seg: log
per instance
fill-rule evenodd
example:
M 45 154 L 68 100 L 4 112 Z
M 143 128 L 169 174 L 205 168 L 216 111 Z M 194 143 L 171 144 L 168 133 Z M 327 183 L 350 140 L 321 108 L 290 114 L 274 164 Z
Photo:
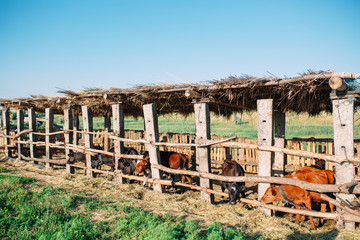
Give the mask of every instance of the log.
M 95 153 L 100 154 L 98 153 L 103 154 L 111 156 L 119 157 L 123 158 L 136 159 L 142 159 L 143 157 L 143 155 L 135 155 L 119 154 L 102 150 L 88 148 L 83 146 L 79 146 L 72 144 L 67 144 L 66 146 L 73 150 L 80 152 L 83 152 L 87 154 L 91 154 L 93 156 L 97 155 Z
M 345 80 L 338 76 L 334 76 L 329 79 L 329 84 L 332 89 L 339 91 L 346 91 L 348 87 L 348 86 L 345 81 Z
M 336 207 L 341 209 L 347 211 L 347 212 L 360 217 L 360 211 L 358 210 L 354 210 L 348 207 L 343 205 L 338 201 L 324 194 L 321 194 L 320 197 L 330 203 L 336 206 Z
M 21 154 L 17 153 L 16 154 L 24 160 L 31 161 L 35 161 L 39 162 L 50 163 L 60 165 L 64 165 L 68 162 L 67 161 L 66 159 L 61 159 L 59 160 L 38 158 L 27 157 Z

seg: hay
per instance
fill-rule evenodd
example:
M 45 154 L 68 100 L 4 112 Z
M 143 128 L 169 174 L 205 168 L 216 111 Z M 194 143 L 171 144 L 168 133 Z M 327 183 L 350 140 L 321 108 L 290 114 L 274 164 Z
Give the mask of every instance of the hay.
M 181 218 L 192 219 L 198 221 L 201 227 L 205 230 L 207 225 L 215 221 L 221 223 L 223 227 L 231 227 L 241 229 L 246 233 L 252 236 L 262 236 L 267 239 L 321 239 L 326 238 L 333 239 L 360 238 L 360 232 L 356 231 L 345 230 L 337 231 L 333 222 L 328 222 L 323 226 L 315 230 L 310 230 L 309 220 L 298 225 L 286 215 L 282 217 L 267 217 L 260 211 L 256 209 L 246 210 L 240 202 L 233 206 L 217 197 L 215 198 L 216 204 L 212 205 L 200 199 L 200 194 L 196 191 L 188 191 L 183 194 L 175 193 L 173 189 L 169 189 L 163 194 L 153 191 L 138 184 L 121 184 L 114 181 L 110 182 L 103 176 L 96 178 L 89 178 L 83 175 L 83 171 L 77 171 L 77 173 L 72 175 L 67 174 L 61 166 L 54 166 L 54 168 L 43 168 L 31 163 L 13 159 L 9 160 L 0 162 L 0 165 L 5 167 L 13 172 L 4 174 L 15 174 L 23 176 L 37 178 L 39 186 L 50 185 L 64 189 L 75 194 L 83 193 L 86 197 L 97 198 L 116 204 L 140 208 L 146 211 L 161 214 L 169 213 L 174 216 Z M 104 210 L 97 210 L 92 213 L 91 218 L 93 220 L 112 221 L 115 216 L 108 216 Z M 247 193 L 249 198 L 257 199 L 257 194 L 248 189 Z M 256 185 L 247 185 L 251 189 L 255 189 Z M 221 187 L 214 185 L 218 189 Z
M 45 108 L 52 108 L 54 113 L 62 114 L 64 108 L 72 107 L 75 116 L 81 116 L 81 105 L 91 106 L 94 116 L 111 116 L 111 103 L 122 102 L 125 116 L 139 117 L 143 115 L 142 105 L 150 103 L 155 103 L 158 114 L 180 113 L 186 116 L 194 112 L 192 98 L 206 98 L 209 102 L 209 109 L 216 114 L 228 117 L 234 112 L 240 112 L 246 110 L 256 110 L 256 99 L 261 99 L 270 98 L 274 99 L 274 106 L 276 110 L 285 111 L 305 112 L 311 115 L 315 115 L 323 111 L 331 111 L 331 103 L 329 97 L 331 89 L 328 83 L 331 76 L 338 73 L 327 71 L 319 71 L 317 72 L 309 71 L 295 78 L 279 78 L 272 76 L 259 78 L 246 75 L 242 76 L 230 76 L 226 78 L 209 82 L 205 84 L 173 84 L 147 85 L 124 89 L 112 88 L 108 90 L 94 89 L 89 89 L 77 92 L 66 90 L 58 91 L 66 96 L 54 97 L 35 96 L 25 99 L 4 99 L 0 100 L 0 105 L 8 108 L 23 109 L 33 108 L 39 112 L 44 112 Z

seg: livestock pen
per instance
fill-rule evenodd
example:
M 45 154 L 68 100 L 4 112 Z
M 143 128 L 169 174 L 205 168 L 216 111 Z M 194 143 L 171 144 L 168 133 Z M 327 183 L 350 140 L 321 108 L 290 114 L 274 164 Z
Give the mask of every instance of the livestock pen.
M 359 93 L 348 87 L 347 81 L 356 79 L 360 76 L 348 73 L 318 72 L 305 74 L 295 78 L 283 79 L 273 78 L 231 77 L 204 85 L 190 84 L 176 85 L 142 86 L 129 89 L 91 90 L 79 92 L 64 91 L 65 96 L 57 97 L 38 97 L 23 99 L 0 100 L 2 111 L 3 146 L 6 154 L 10 156 L 10 149 L 15 148 L 19 159 L 45 163 L 48 168 L 53 164 L 65 165 L 67 173 L 73 173 L 75 168 L 84 168 L 88 176 L 93 177 L 95 172 L 115 176 L 118 181 L 122 182 L 124 178 L 153 183 L 153 190 L 163 192 L 163 185 L 174 185 L 183 186 L 200 191 L 202 199 L 214 203 L 214 194 L 226 196 L 226 194 L 213 190 L 212 180 L 239 182 L 258 182 L 258 198 L 260 199 L 270 183 L 295 185 L 307 190 L 323 193 L 338 193 L 337 198 L 350 202 L 354 200 L 354 194 L 360 194 L 360 188 L 354 174 L 354 164 L 358 164 L 360 160 L 354 156 L 353 115 Z M 291 144 L 285 145 L 285 115 L 286 111 L 306 112 L 313 115 L 323 111 L 333 112 L 334 132 L 333 148 L 329 148 L 328 152 L 320 151 L 312 151 L 308 148 L 290 148 Z M 258 142 L 248 142 L 243 139 L 228 138 L 211 140 L 210 129 L 210 111 L 227 117 L 234 111 L 258 110 Z M 123 155 L 124 144 L 142 145 L 149 152 L 151 165 L 152 178 L 125 175 L 119 171 L 110 172 L 91 168 L 91 156 L 100 153 L 115 156 L 115 166 L 118 166 L 118 158 L 141 158 L 141 155 Z M 159 137 L 157 115 L 176 112 L 184 115 L 195 112 L 196 135 L 187 142 L 171 142 Z M 285 170 L 286 156 L 289 164 L 292 159 L 293 165 L 302 166 L 318 161 L 324 161 L 326 169 L 335 166 L 336 174 L 336 185 L 317 184 L 304 182 L 299 180 L 274 177 L 272 175 L 283 175 Z M 256 200 L 241 198 L 240 201 L 261 207 L 266 214 L 270 215 L 272 210 L 294 213 L 337 220 L 339 227 L 355 228 L 355 222 L 360 222 L 360 213 L 356 211 L 334 199 L 327 199 L 337 206 L 337 213 L 323 213 L 307 210 L 298 210 L 260 203 Z M 211 158 L 214 154 L 211 149 L 223 149 L 221 155 L 237 155 L 241 164 L 246 165 L 249 155 L 253 157 L 251 172 L 257 172 L 258 176 L 226 177 L 211 173 L 211 165 L 221 165 L 221 157 L 212 163 Z M 190 170 L 178 170 L 167 168 L 159 164 L 159 154 L 160 148 L 176 149 L 181 148 L 192 150 L 197 168 Z M 144 115 L 145 131 L 138 139 L 125 135 L 124 122 L 124 115 L 138 117 Z M 161 179 L 161 172 L 166 172 L 200 177 L 200 185 L 192 185 Z M 86 165 L 69 164 L 66 158 L 71 150 L 86 153 Z M 105 126 L 107 130 L 100 133 L 93 130 L 93 115 L 106 117 Z M 45 112 L 45 133 L 39 132 L 36 128 L 36 112 Z M 10 108 L 17 110 L 17 133 L 11 133 L 9 116 Z M 54 113 L 64 115 L 64 129 L 53 131 Z M 94 149 L 94 135 L 102 135 L 104 142 L 103 150 Z M 28 110 L 29 122 L 29 129 L 24 130 L 24 110 Z M 54 157 L 53 152 L 57 148 L 65 153 L 65 157 Z M 56 141 L 54 135 L 63 135 L 63 141 Z M 79 118 L 82 114 L 83 129 L 79 129 Z M 45 156 L 40 156 L 37 150 L 44 148 Z M 108 152 L 112 141 L 115 151 Z M 230 154 L 229 149 L 238 154 Z M 78 143 L 81 137 L 83 144 Z M 45 141 L 39 141 L 42 136 Z M 251 151 L 246 155 L 244 151 Z

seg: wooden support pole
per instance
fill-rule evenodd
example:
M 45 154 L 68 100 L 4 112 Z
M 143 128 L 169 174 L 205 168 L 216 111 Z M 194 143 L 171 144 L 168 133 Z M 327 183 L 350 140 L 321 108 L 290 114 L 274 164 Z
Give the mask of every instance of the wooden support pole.
M 144 115 L 144 119 L 146 132 L 146 139 L 150 142 L 148 145 L 147 143 L 147 149 L 149 153 L 150 161 L 151 164 L 161 164 L 160 154 L 159 149 L 160 148 L 151 144 L 151 143 L 156 142 L 159 142 L 158 123 L 158 119 L 155 107 L 155 104 L 147 104 L 143 106 Z M 161 173 L 158 169 L 151 167 L 151 170 L 152 178 L 156 179 L 160 179 Z M 162 192 L 164 191 L 163 186 L 159 184 L 154 184 L 153 188 L 155 191 Z
M 111 132 L 111 117 L 109 116 L 105 116 L 104 119 L 104 130 L 108 132 Z M 104 141 L 103 143 L 104 147 L 103 149 L 107 151 L 107 150 L 111 147 L 109 146 L 110 144 L 109 140 L 108 135 L 104 135 Z
M 20 109 L 18 110 L 17 111 L 17 132 L 19 133 L 24 130 L 24 111 Z M 21 154 L 22 154 L 23 146 L 21 143 L 16 144 L 18 145 L 18 153 Z M 25 138 L 23 136 L 19 136 L 19 139 L 17 139 L 21 141 Z M 21 159 L 20 155 L 18 155 L 18 159 Z
M 50 108 L 46 108 L 45 111 L 45 133 L 48 134 L 52 132 L 53 130 L 54 119 L 53 114 L 53 110 Z M 52 159 L 52 150 L 50 147 L 49 143 L 53 142 L 52 141 L 53 136 L 51 135 L 45 135 L 45 139 L 46 145 L 45 149 L 46 153 L 46 158 L 48 159 Z M 49 167 L 53 165 L 50 163 L 46 163 L 46 167 Z
M 210 131 L 210 116 L 208 103 L 201 102 L 199 103 L 195 103 L 194 106 L 196 125 L 196 139 L 199 140 L 204 139 L 208 140 L 211 138 Z M 211 173 L 210 145 L 206 147 L 196 147 L 196 154 L 197 162 L 199 165 L 199 171 Z M 200 187 L 209 189 L 213 189 L 212 180 L 204 178 L 200 178 Z M 214 195 L 207 192 L 201 191 L 201 198 L 211 203 L 214 203 Z
M 113 126 L 114 134 L 118 137 L 124 138 L 125 134 L 124 125 L 124 119 L 123 108 L 121 103 L 116 103 L 112 105 Z M 124 152 L 124 144 L 122 141 L 118 140 L 114 140 L 114 150 L 115 154 L 120 154 Z M 119 157 L 115 157 L 115 170 L 118 170 L 118 163 Z M 120 175 L 116 180 L 122 183 L 123 179 Z
M 36 113 L 33 107 L 28 109 L 29 128 L 33 130 L 33 132 L 36 132 L 37 127 L 36 120 Z M 38 157 L 36 151 L 36 145 L 31 143 L 30 144 L 30 158 L 36 158 Z M 37 140 L 37 136 L 31 132 L 29 134 L 29 141 L 32 142 L 36 142 Z M 38 161 L 34 161 L 34 164 L 38 164 Z
M 285 123 L 286 121 L 285 112 L 278 111 L 274 111 L 274 146 L 277 147 L 285 148 Z M 275 152 L 274 157 L 273 171 L 275 176 L 284 176 L 285 166 L 285 153 Z
M 9 157 L 11 156 L 10 149 L 6 146 L 10 144 L 10 139 L 6 137 L 6 136 L 10 134 L 10 112 L 8 108 L 3 108 L 2 111 L 3 126 L 4 130 L 3 129 L 4 137 L 5 153 L 7 157 Z
M 272 146 L 273 140 L 273 99 L 262 99 L 257 101 L 257 107 L 258 129 L 258 145 L 265 145 Z M 258 176 L 271 176 L 272 152 L 260 151 L 258 153 Z M 258 183 L 258 200 L 260 200 L 264 194 L 266 190 L 271 184 L 265 183 Z M 259 208 L 267 215 L 271 216 L 271 212 L 269 209 Z
M 66 131 L 67 130 L 72 130 L 73 128 L 73 117 L 71 108 L 68 108 L 64 109 L 64 125 L 63 129 Z M 70 153 L 70 149 L 68 148 L 68 144 L 72 144 L 73 142 L 73 132 L 69 131 L 64 133 L 65 145 L 65 157 L 68 161 L 69 159 L 69 158 L 68 154 Z M 74 168 L 70 164 L 66 164 L 66 171 L 71 174 L 75 173 Z
M 93 130 L 93 117 L 91 109 L 87 106 L 82 106 L 82 107 L 83 127 L 84 131 L 92 132 Z M 93 135 L 91 134 L 85 133 L 84 135 L 84 139 L 85 147 L 89 148 L 93 148 Z M 93 171 L 89 170 L 88 169 L 91 169 L 91 156 L 90 154 L 86 154 L 86 164 L 87 168 L 86 173 L 87 176 L 92 177 L 94 176 Z
M 80 122 L 79 117 L 77 114 L 74 118 L 73 129 L 74 127 L 75 133 L 73 136 L 74 140 L 73 138 L 73 143 L 76 145 L 78 145 L 79 139 L 79 133 L 75 131 L 78 131 L 76 130 L 80 130 Z
M 334 136 L 334 143 L 335 155 L 344 159 L 354 156 L 354 135 L 353 131 L 354 127 L 354 101 L 350 99 L 339 99 L 332 101 L 333 105 L 333 114 Z M 339 184 L 351 182 L 354 180 L 353 164 L 349 162 L 345 162 L 341 163 L 336 163 L 335 167 L 336 169 L 335 173 L 336 175 L 336 183 Z M 355 229 L 355 222 L 344 222 L 341 220 L 337 220 L 337 227 L 340 228 L 344 227 L 350 229 Z M 339 194 L 338 196 L 346 201 L 352 202 L 354 200 L 354 196 L 350 194 Z

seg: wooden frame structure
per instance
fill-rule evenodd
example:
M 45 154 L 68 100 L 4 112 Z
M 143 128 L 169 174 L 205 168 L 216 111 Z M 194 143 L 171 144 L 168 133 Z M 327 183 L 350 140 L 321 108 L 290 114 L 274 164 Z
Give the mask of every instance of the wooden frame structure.
M 93 114 L 92 107 L 85 105 L 81 106 L 83 125 L 83 130 L 79 132 L 79 123 L 78 114 L 73 114 L 75 110 L 69 107 L 63 109 L 64 119 L 64 131 L 53 132 L 53 109 L 48 107 L 45 110 L 45 118 L 46 126 L 44 134 L 36 132 L 36 123 L 35 108 L 29 108 L 29 129 L 24 131 L 24 115 L 21 108 L 17 110 L 17 129 L 18 133 L 14 136 L 10 136 L 10 130 L 9 107 L 3 108 L 3 134 L 5 152 L 9 157 L 9 148 L 17 146 L 19 158 L 37 162 L 44 162 L 48 168 L 53 164 L 65 164 L 67 173 L 73 173 L 75 167 L 84 168 L 88 176 L 93 177 L 95 172 L 116 176 L 120 182 L 124 178 L 153 183 L 155 191 L 164 192 L 163 185 L 173 185 L 170 181 L 160 179 L 161 171 L 196 176 L 200 178 L 200 185 L 196 186 L 182 183 L 174 183 L 178 186 L 184 186 L 201 191 L 201 198 L 213 204 L 215 194 L 224 196 L 224 194 L 214 191 L 212 187 L 212 180 L 258 182 L 258 199 L 260 199 L 270 183 L 295 185 L 310 191 L 339 193 L 338 198 L 353 201 L 353 193 L 360 194 L 360 187 L 354 179 L 353 170 L 353 163 L 360 163 L 360 160 L 354 157 L 353 133 L 354 96 L 359 97 L 355 92 L 350 95 L 343 94 L 331 97 L 333 107 L 335 156 L 331 155 L 300 150 L 291 150 L 284 148 L 285 122 L 285 113 L 278 109 L 274 109 L 274 103 L 279 101 L 275 99 L 257 99 L 258 123 L 258 144 L 250 144 L 243 142 L 231 142 L 232 138 L 221 141 L 210 140 L 210 105 L 213 100 L 208 98 L 193 99 L 192 102 L 196 120 L 196 138 L 195 143 L 183 144 L 160 142 L 159 137 L 156 103 L 143 104 L 143 109 L 146 133 L 145 139 L 139 140 L 128 139 L 124 137 L 124 115 L 122 103 L 109 103 L 113 118 L 113 132 L 109 131 L 103 134 L 109 139 L 114 140 L 115 151 L 111 153 L 107 149 L 101 150 L 93 149 Z M 218 146 L 245 149 L 255 149 L 259 150 L 258 176 L 246 177 L 227 177 L 211 174 L 210 146 Z M 271 176 L 275 174 L 280 176 L 284 174 L 285 155 L 306 156 L 336 163 L 336 171 L 337 185 L 312 184 L 293 179 L 275 178 Z M 135 142 L 141 144 L 145 144 L 150 156 L 152 178 L 125 175 L 117 170 L 119 157 L 132 158 L 138 158 L 142 156 L 123 154 L 124 148 L 123 142 Z M 160 146 L 196 147 L 196 161 L 199 165 L 199 171 L 176 170 L 167 168 L 161 165 L 159 150 Z M 338 204 L 338 213 L 319 214 L 313 211 L 296 211 L 262 204 L 254 200 L 242 199 L 240 200 L 260 207 L 268 215 L 272 214 L 270 209 L 288 212 L 296 212 L 312 216 L 325 216 L 331 219 L 337 219 L 337 226 L 353 229 L 355 225 L 354 222 L 360 222 L 360 213 Z M 115 156 L 116 171 L 111 173 L 91 168 L 91 155 L 101 153 Z M 86 156 L 86 167 L 67 163 L 67 155 L 71 150 L 84 152 Z M 57 160 L 52 159 L 52 148 L 65 149 L 65 159 Z M 36 146 L 45 146 L 45 159 L 40 158 L 36 154 Z M 54 134 L 64 134 L 65 143 L 57 143 L 52 140 Z M 30 147 L 30 157 L 23 156 L 22 145 L 27 143 Z M 84 146 L 78 146 L 78 133 L 84 134 Z M 107 114 L 105 126 L 110 130 L 112 124 Z M 45 142 L 37 141 L 37 135 L 45 136 Z M 191 91 L 189 96 L 202 96 L 195 91 Z M 29 133 L 29 138 L 26 142 L 21 136 Z M 337 203 L 335 199 L 330 200 Z M 240 87 L 235 85 L 235 89 Z

